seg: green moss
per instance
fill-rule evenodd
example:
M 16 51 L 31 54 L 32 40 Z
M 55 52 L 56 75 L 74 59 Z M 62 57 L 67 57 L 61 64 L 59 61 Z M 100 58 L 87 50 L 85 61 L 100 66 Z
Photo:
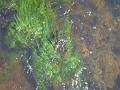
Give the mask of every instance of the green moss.
M 61 26 L 57 26 L 54 24 L 54 20 L 56 20 L 57 16 L 58 15 L 54 12 L 55 10 L 51 8 L 51 1 L 45 0 L 19 0 L 18 2 L 14 1 L 14 7 L 17 11 L 17 14 L 15 18 L 13 23 L 11 24 L 11 28 L 13 24 L 14 25 L 16 26 L 16 30 L 10 28 L 7 34 L 6 39 L 7 43 L 5 44 L 10 48 L 20 48 L 31 47 L 33 50 L 32 60 L 32 64 L 34 76 L 38 84 L 39 88 L 39 90 L 46 90 L 45 79 L 49 80 L 54 84 L 59 85 L 61 81 L 62 82 L 66 81 L 68 77 L 70 72 L 72 72 L 75 74 L 79 69 L 83 67 L 83 63 L 81 62 L 82 60 L 79 54 L 80 54 L 78 50 L 73 50 L 72 40 L 71 33 L 71 25 L 69 21 L 69 16 L 66 16 L 62 17 L 63 22 L 62 29 Z M 59 53 L 55 50 L 56 44 L 63 36 L 64 34 L 65 36 L 65 43 L 61 50 Z M 51 32 L 55 38 L 51 37 Z M 57 27 L 57 30 L 52 29 L 55 27 Z
M 12 0 L 0 0 L 0 8 L 4 7 L 8 7 L 11 1 Z
M 16 10 L 17 10 L 17 14 L 14 21 L 11 26 L 12 28 L 15 24 L 16 28 L 16 30 L 13 30 L 11 27 L 8 33 L 8 36 L 6 37 L 8 41 L 7 40 L 7 45 L 11 48 L 13 48 L 17 47 L 18 42 L 19 44 L 23 46 L 21 47 L 26 47 L 34 44 L 35 38 L 41 38 L 43 34 L 47 34 L 48 32 L 48 20 L 51 20 L 52 17 L 50 16 L 54 16 L 51 14 L 53 13 L 51 9 L 48 8 L 50 8 L 49 3 L 44 0 L 22 0 L 14 2 L 16 4 L 14 5 Z

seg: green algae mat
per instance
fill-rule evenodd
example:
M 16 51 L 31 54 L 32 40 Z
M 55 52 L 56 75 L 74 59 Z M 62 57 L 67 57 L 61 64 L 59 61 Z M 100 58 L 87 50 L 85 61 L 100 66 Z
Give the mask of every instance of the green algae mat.
M 16 49 L 20 50 L 27 48 L 31 48 L 32 50 L 31 58 L 30 69 L 33 74 L 34 77 L 37 84 L 36 90 L 49 90 L 46 84 L 46 81 L 50 81 L 50 84 L 55 88 L 59 87 L 61 83 L 63 85 L 68 82 L 72 82 L 73 86 L 75 86 L 75 81 L 77 85 L 78 79 L 82 80 L 83 79 L 82 70 L 84 65 L 83 64 L 82 57 L 81 57 L 79 49 L 78 49 L 74 47 L 74 43 L 72 39 L 71 28 L 71 24 L 69 20 L 69 14 L 67 14 L 63 16 L 59 16 L 57 11 L 54 7 L 55 0 L 10 0 L 10 4 L 6 4 L 5 1 L 1 4 L 0 4 L 2 7 L 7 6 L 7 8 L 12 9 L 16 11 L 16 14 L 11 22 L 9 26 L 9 28 L 4 37 L 5 41 L 4 44 L 10 49 Z M 80 85 L 76 86 L 77 87 L 72 87 L 71 90 L 84 90 L 84 89 L 86 85 L 80 81 Z M 64 2 L 64 0 L 62 0 L 58 2 L 62 5 Z

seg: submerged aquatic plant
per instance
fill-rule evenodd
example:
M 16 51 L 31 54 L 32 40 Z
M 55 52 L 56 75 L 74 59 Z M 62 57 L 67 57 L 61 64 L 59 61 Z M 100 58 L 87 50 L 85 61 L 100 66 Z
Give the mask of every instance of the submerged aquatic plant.
M 54 86 L 56 83 L 56 86 L 60 84 L 62 82 L 69 80 L 70 76 L 68 75 L 72 74 L 72 76 L 83 67 L 83 63 L 80 55 L 79 50 L 75 50 L 73 47 L 73 43 L 71 35 L 71 27 L 68 16 L 64 16 L 63 19 L 63 23 L 62 28 L 58 26 L 58 28 L 59 29 L 55 30 L 52 28 L 56 27 L 54 24 L 55 19 L 56 21 L 57 15 L 52 7 L 51 9 L 51 1 L 54 1 L 52 0 L 21 0 L 17 1 L 13 0 L 14 6 L 14 7 L 17 11 L 17 13 L 15 17 L 14 22 L 12 22 L 11 26 L 7 34 L 6 39 L 6 46 L 7 44 L 9 48 L 25 48 L 30 47 L 32 50 L 33 51 L 32 56 L 32 61 L 31 65 L 33 69 L 33 74 L 37 82 L 39 90 L 47 90 L 46 83 L 45 85 L 45 80 L 50 80 Z

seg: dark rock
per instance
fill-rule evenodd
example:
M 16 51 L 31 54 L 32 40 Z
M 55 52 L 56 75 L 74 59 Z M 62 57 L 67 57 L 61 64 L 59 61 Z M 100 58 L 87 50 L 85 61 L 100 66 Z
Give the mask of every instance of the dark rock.
M 84 20 L 84 16 L 82 15 L 72 15 L 70 16 L 72 21 L 74 22 L 72 23 L 78 23 L 83 21 Z
M 16 10 L 14 10 L 7 8 L 1 8 L 0 10 L 0 14 L 1 18 L 10 19 L 14 17 L 16 13 Z
M 92 80 L 88 80 L 88 90 L 96 90 L 96 86 L 94 84 Z

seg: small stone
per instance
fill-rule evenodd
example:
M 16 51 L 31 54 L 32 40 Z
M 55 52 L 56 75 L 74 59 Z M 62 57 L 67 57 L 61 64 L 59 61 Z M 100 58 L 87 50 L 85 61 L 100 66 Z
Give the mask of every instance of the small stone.
M 94 52 L 90 51 L 89 53 L 92 54 Z
M 93 29 L 96 29 L 96 26 L 94 26 Z
M 84 40 L 84 37 L 80 37 L 81 40 Z
M 107 29 L 110 31 L 113 29 L 109 28 Z

